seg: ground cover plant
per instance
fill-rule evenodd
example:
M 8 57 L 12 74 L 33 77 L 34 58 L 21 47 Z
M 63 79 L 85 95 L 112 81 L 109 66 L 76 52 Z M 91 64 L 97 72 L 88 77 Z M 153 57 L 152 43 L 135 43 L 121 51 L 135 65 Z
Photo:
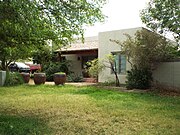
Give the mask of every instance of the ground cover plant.
M 178 96 L 174 97 L 170 96 L 162 96 L 151 93 L 134 93 L 111 91 L 93 86 L 83 87 L 79 87 L 64 85 L 66 86 L 58 86 L 42 85 L 38 86 L 30 85 L 20 85 L 22 86 L 6 87 L 0 87 L 0 134 L 4 135 L 5 134 L 52 134 L 103 134 L 113 135 L 126 134 L 144 134 L 173 135 L 180 134 L 179 122 L 180 120 L 180 99 Z

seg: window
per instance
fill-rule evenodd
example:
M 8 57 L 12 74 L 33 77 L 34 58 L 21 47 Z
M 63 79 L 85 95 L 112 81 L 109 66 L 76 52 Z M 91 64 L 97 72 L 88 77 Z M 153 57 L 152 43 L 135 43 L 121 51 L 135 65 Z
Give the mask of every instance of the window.
M 118 74 L 125 74 L 126 72 L 126 56 L 121 54 L 122 53 L 117 52 L 119 53 L 111 53 L 115 56 L 115 60 L 114 67 Z

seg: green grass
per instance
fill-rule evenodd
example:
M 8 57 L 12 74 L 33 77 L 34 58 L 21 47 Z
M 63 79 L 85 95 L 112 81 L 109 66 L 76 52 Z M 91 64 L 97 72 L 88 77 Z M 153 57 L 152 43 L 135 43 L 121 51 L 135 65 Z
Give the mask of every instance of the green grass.
M 132 93 L 108 91 L 101 88 L 92 87 L 56 86 L 50 86 L 46 85 L 36 86 L 21 85 L 23 86 L 7 87 L 0 87 L 0 135 L 5 135 L 3 134 L 11 135 L 18 134 L 16 135 L 35 134 L 58 134 L 69 135 L 80 134 L 84 135 L 87 134 L 118 135 L 120 134 L 131 135 L 147 134 L 152 135 L 176 135 L 180 134 L 180 97 L 161 96 L 150 93 Z

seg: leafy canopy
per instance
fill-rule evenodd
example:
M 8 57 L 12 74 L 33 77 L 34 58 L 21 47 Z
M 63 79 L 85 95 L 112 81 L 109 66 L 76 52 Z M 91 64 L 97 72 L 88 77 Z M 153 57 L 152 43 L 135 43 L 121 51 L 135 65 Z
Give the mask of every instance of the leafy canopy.
M 174 37 L 178 43 L 180 40 L 180 1 L 178 0 L 151 0 L 146 8 L 142 10 L 141 15 L 141 20 L 150 28 L 157 31 L 157 32 L 161 33 L 172 32 Z
M 177 57 L 178 52 L 177 50 L 177 46 L 176 46 L 160 35 L 156 33 L 143 28 L 141 31 L 137 31 L 133 37 L 127 34 L 125 34 L 127 38 L 124 42 L 121 42 L 117 40 L 113 40 L 111 39 L 110 41 L 114 42 L 120 45 L 120 49 L 122 54 L 126 55 L 127 60 L 131 65 L 131 70 L 127 72 L 127 81 L 126 83 L 128 88 L 133 89 L 131 88 L 145 89 L 150 87 L 151 86 L 152 76 L 152 72 L 157 66 L 160 62 L 172 59 L 176 57 Z
M 155 65 L 161 62 L 161 61 L 165 61 L 177 57 L 177 52 L 178 54 L 177 47 L 175 45 L 165 39 L 165 38 L 158 34 L 150 31 L 146 29 L 142 29 L 141 31 L 137 31 L 135 34 L 135 37 L 131 37 L 130 35 L 126 34 L 124 35 L 128 38 L 123 42 L 121 42 L 117 40 L 109 40 L 116 43 L 120 45 L 121 51 L 123 55 L 124 53 L 127 57 L 128 62 L 130 63 L 132 67 L 136 66 L 139 69 L 145 69 L 143 68 L 153 69 L 157 66 Z
M 63 46 L 72 41 L 74 36 L 79 36 L 83 37 L 83 33 L 84 31 L 83 27 L 86 25 L 91 25 L 98 21 L 104 21 L 104 16 L 101 11 L 102 5 L 105 4 L 106 0 L 95 0 L 91 1 L 87 0 L 0 0 L 0 61 L 2 61 L 2 68 L 5 69 L 10 62 L 20 58 L 23 58 L 31 56 L 31 52 L 35 47 L 40 45 L 44 45 L 46 40 L 52 40 L 56 46 L 57 45 Z
M 99 60 L 101 59 L 95 59 L 91 61 L 87 62 L 88 68 L 87 70 L 90 75 L 91 76 L 97 78 L 98 78 L 98 76 L 104 69 L 105 68 L 110 68 L 113 73 L 115 76 L 116 82 L 116 86 L 120 86 L 120 82 L 118 77 L 118 73 L 115 64 L 116 66 L 115 56 L 111 54 L 108 54 L 105 59 Z
M 95 59 L 91 61 L 87 62 L 88 69 L 87 70 L 91 77 L 93 77 L 98 78 L 98 74 L 102 71 L 104 67 L 102 63 L 99 59 L 95 58 L 97 59 Z

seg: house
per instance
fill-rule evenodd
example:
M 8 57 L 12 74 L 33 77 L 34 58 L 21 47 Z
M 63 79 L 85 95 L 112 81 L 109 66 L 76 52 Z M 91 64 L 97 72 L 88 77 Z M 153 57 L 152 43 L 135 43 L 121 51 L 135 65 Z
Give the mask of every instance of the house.
M 114 40 L 118 40 L 122 42 L 126 40 L 128 38 L 123 34 L 128 34 L 133 37 L 136 32 L 143 29 L 142 27 L 138 27 L 138 28 L 125 29 L 112 31 L 103 32 L 99 33 L 98 38 L 99 42 L 98 47 L 98 57 L 99 59 L 103 59 L 105 58 L 107 54 L 114 54 L 115 56 L 116 64 L 117 62 L 116 67 L 118 74 L 119 79 L 121 84 L 125 84 L 126 78 L 126 71 L 130 70 L 131 68 L 130 63 L 127 61 L 125 56 L 120 54 L 120 47 L 119 45 L 115 43 L 110 41 L 110 39 Z M 105 68 L 100 74 L 98 78 L 98 81 L 101 82 L 110 82 L 115 81 L 114 73 L 113 75 L 112 72 L 110 68 Z
M 86 64 L 87 62 L 92 60 L 96 58 L 98 58 L 98 37 L 87 37 L 89 38 L 85 38 L 85 42 L 83 44 L 81 40 L 79 40 L 69 46 L 66 46 L 66 48 L 62 48 L 60 52 L 61 53 L 61 57 L 65 57 L 66 60 L 70 60 L 72 65 L 71 70 L 77 75 L 81 75 L 85 78 L 88 78 L 89 76 L 85 69 L 86 69 Z
M 138 28 L 125 29 L 112 31 L 102 32 L 99 33 L 98 36 L 85 38 L 84 44 L 83 42 L 78 40 L 65 48 L 60 49 L 61 56 L 65 57 L 66 60 L 70 60 L 72 65 L 71 69 L 74 73 L 78 75 L 82 75 L 84 78 L 88 78 L 89 76 L 85 69 L 86 69 L 86 62 L 90 61 L 96 58 L 102 59 L 106 58 L 106 55 L 112 53 L 117 56 L 116 57 L 117 66 L 118 74 L 120 81 L 120 83 L 125 83 L 126 79 L 126 71 L 131 69 L 129 68 L 131 68 L 129 63 L 127 62 L 126 57 L 120 54 L 120 46 L 115 43 L 111 42 L 110 39 L 123 41 L 126 40 L 126 36 L 123 34 L 128 34 L 132 36 L 139 30 L 143 29 L 142 27 L 138 27 Z M 114 73 L 113 75 L 111 69 L 107 68 L 106 68 L 99 74 L 98 78 L 98 82 L 114 81 Z
M 110 41 L 110 39 L 114 40 L 118 40 L 122 42 L 126 40 L 128 38 L 123 34 L 128 34 L 133 37 L 135 33 L 139 30 L 145 29 L 146 28 L 139 27 L 137 28 L 125 29 L 119 30 L 100 32 L 97 37 L 93 37 L 85 38 L 85 40 L 83 44 L 81 41 L 77 41 L 66 48 L 64 48 L 60 51 L 62 56 L 64 56 L 67 60 L 71 60 L 72 61 L 72 65 L 71 70 L 75 73 L 79 75 L 83 75 L 84 79 L 85 78 L 89 77 L 88 73 L 85 70 L 86 66 L 86 62 L 94 59 L 95 58 L 101 59 L 101 60 L 106 58 L 107 54 L 114 54 L 117 65 L 116 63 L 116 68 L 118 72 L 118 76 L 121 84 L 125 84 L 126 80 L 126 71 L 130 70 L 131 68 L 130 64 L 127 60 L 125 56 L 121 55 L 120 51 L 120 46 L 114 42 Z M 154 82 L 157 82 L 164 85 L 165 86 L 176 88 L 176 87 L 180 88 L 180 62 L 179 60 L 177 61 L 160 63 L 162 64 L 153 72 L 153 78 Z M 98 78 L 98 82 L 110 82 L 115 81 L 115 77 L 110 68 L 106 68 L 99 74 Z M 152 33 L 151 31 L 148 32 Z

